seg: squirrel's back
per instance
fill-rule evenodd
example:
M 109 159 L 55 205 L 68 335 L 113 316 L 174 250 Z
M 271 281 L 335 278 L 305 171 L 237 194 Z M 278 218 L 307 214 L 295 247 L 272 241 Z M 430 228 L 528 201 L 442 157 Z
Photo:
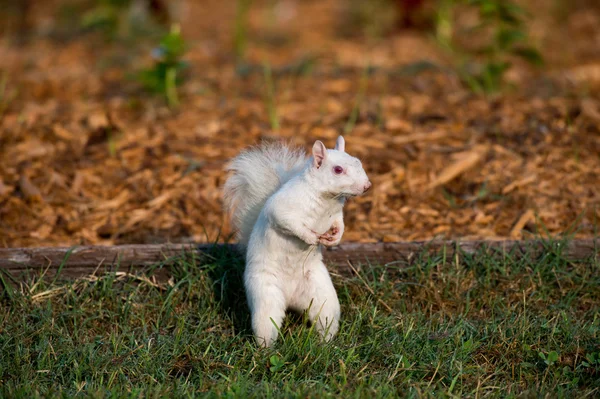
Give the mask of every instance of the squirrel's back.
M 227 170 L 231 173 L 224 186 L 224 205 L 230 215 L 233 227 L 238 231 L 237 236 L 240 244 L 247 245 L 252 230 L 264 205 L 270 196 L 274 194 L 283 184 L 302 171 L 306 164 L 306 156 L 303 150 L 291 148 L 282 143 L 267 143 L 247 150 L 241 153 L 228 164 Z

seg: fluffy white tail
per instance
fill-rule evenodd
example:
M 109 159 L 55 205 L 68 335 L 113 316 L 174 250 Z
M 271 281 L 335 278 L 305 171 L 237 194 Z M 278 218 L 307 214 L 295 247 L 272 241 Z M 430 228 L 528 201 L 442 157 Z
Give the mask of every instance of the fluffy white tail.
M 280 143 L 270 143 L 246 150 L 233 159 L 226 169 L 232 173 L 224 185 L 224 205 L 231 218 L 232 224 L 238 231 L 237 237 L 240 244 L 246 246 L 255 223 L 266 201 L 274 193 L 288 180 L 303 169 L 306 163 L 306 156 L 303 150 L 291 149 Z

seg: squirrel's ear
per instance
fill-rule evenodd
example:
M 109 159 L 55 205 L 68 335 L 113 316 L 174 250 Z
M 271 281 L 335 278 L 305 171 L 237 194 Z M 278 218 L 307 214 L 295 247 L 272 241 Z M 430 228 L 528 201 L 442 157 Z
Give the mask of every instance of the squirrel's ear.
M 327 151 L 325 146 L 321 141 L 317 140 L 314 144 L 312 149 L 314 166 L 318 169 L 326 159 L 327 157 Z
M 345 141 L 343 137 L 341 135 L 337 138 L 335 147 L 334 149 L 339 151 L 341 152 L 345 152 Z

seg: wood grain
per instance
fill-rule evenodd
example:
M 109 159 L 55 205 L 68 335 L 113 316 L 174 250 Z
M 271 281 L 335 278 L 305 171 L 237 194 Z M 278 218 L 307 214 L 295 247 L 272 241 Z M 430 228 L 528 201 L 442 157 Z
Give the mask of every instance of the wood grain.
M 167 265 L 182 256 L 200 256 L 220 251 L 237 251 L 236 245 L 228 244 L 151 244 L 146 245 L 96 246 L 24 248 L 0 249 L 0 268 L 17 279 L 28 272 L 39 273 L 46 269 L 45 276 L 52 277 L 60 270 L 61 278 L 74 278 L 90 274 L 98 270 L 102 271 L 118 269 L 138 270 L 160 264 Z M 423 256 L 438 257 L 440 261 L 477 253 L 504 255 L 509 254 L 514 258 L 527 254 L 534 257 L 546 253 L 555 253 L 573 261 L 599 257 L 600 239 L 584 239 L 565 242 L 527 241 L 444 241 L 377 243 L 347 243 L 324 250 L 324 258 L 329 265 L 346 268 L 349 262 L 355 265 L 367 263 L 408 265 Z

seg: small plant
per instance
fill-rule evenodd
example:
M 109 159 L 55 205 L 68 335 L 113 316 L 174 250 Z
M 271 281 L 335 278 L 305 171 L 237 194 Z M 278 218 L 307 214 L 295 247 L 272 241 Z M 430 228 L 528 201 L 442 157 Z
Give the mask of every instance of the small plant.
M 174 25 L 169 33 L 161 39 L 159 46 L 154 49 L 152 54 L 155 61 L 154 67 L 141 71 L 138 78 L 145 88 L 153 92 L 164 95 L 170 107 L 174 108 L 179 105 L 179 101 L 177 91 L 177 87 L 182 81 L 181 71 L 187 67 L 187 63 L 181 59 L 185 53 L 187 45 L 181 35 L 179 26 Z
M 543 360 L 546 365 L 546 366 L 550 367 L 552 366 L 558 361 L 559 357 L 558 353 L 556 351 L 552 351 L 547 354 L 547 355 L 542 352 L 538 352 L 539 357 Z
M 499 91 L 503 87 L 505 74 L 512 64 L 511 59 L 516 56 L 534 65 L 541 65 L 544 61 L 536 48 L 531 45 L 526 30 L 526 20 L 528 16 L 525 10 L 514 2 L 509 0 L 440 0 L 437 16 L 436 38 L 440 44 L 459 56 L 459 63 L 458 70 L 461 78 L 473 91 L 481 93 L 491 93 Z M 457 45 L 457 35 L 453 25 L 453 20 L 456 8 L 461 5 L 465 5 L 477 12 L 479 24 L 466 30 L 469 36 L 469 42 L 480 42 L 476 48 L 469 48 L 465 45 Z
M 276 355 L 272 355 L 269 360 L 270 364 L 270 372 L 275 373 L 279 371 L 285 366 L 285 362 L 278 356 Z
M 581 363 L 582 366 L 590 369 L 600 371 L 600 352 L 591 352 L 593 353 L 588 353 L 585 357 L 586 360 Z
M 88 29 L 96 29 L 104 31 L 109 37 L 117 36 L 119 32 L 126 28 L 129 8 L 131 4 L 131 0 L 96 0 L 96 5 L 91 9 L 83 14 L 81 22 L 81 27 Z

